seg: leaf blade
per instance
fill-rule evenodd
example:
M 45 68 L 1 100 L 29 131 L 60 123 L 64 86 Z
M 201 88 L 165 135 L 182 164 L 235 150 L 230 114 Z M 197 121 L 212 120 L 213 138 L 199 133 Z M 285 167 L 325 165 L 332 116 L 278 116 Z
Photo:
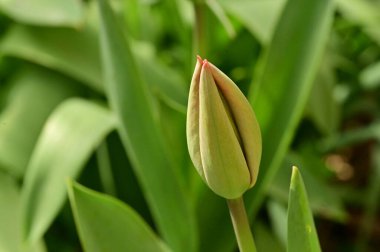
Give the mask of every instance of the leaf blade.
M 115 128 L 115 120 L 112 114 L 108 110 L 101 106 L 81 99 L 70 99 L 59 106 L 50 117 L 44 128 L 34 151 L 25 176 L 25 181 L 22 190 L 22 206 L 23 230 L 25 238 L 30 242 L 33 242 L 42 236 L 49 226 L 65 201 L 66 193 L 66 189 L 64 179 L 67 177 L 76 177 L 79 173 L 95 147 L 109 132 Z
M 8 175 L 0 171 L 0 206 L 1 204 L 0 213 L 0 226 L 5 228 L 0 228 L 0 251 L 27 252 L 45 252 L 46 250 L 42 240 L 31 246 L 25 246 L 22 241 L 22 234 L 20 226 L 21 221 L 20 214 L 21 210 L 20 205 L 20 194 L 18 186 L 16 181 Z
M 0 8 L 2 12 L 17 21 L 35 25 L 60 26 L 78 26 L 81 22 L 83 18 L 83 10 L 81 1 L 71 0 L 57 0 L 53 1 L 45 0 L 0 0 Z
M 264 67 L 256 94 L 251 92 L 249 97 L 255 111 L 262 130 L 263 142 L 263 153 L 259 178 L 254 190 L 250 191 L 247 195 L 249 199 L 248 208 L 250 213 L 256 212 L 263 199 L 264 194 L 281 163 L 292 140 L 298 123 L 299 123 L 320 62 L 332 22 L 334 6 L 332 0 L 308 1 L 291 0 L 286 5 L 267 55 Z M 310 14 L 299 10 L 309 9 Z M 288 99 L 290 93 L 293 99 Z M 292 35 L 288 32 L 292 30 Z
M 104 76 L 111 105 L 119 117 L 121 124 L 118 129 L 123 143 L 142 188 L 160 232 L 169 245 L 176 251 L 194 251 L 197 245 L 195 232 L 195 220 L 188 201 L 186 201 L 186 193 L 178 173 L 180 169 L 173 170 L 174 166 L 168 153 L 156 120 L 156 113 L 153 109 L 151 97 L 137 67 L 128 42 L 127 38 L 119 26 L 110 6 L 103 0 L 97 0 L 101 18 L 101 26 L 100 37 Z M 164 177 L 164 180 L 157 180 L 157 177 Z
M 131 208 L 121 202 L 107 195 L 96 192 L 69 180 L 68 185 L 69 196 L 76 224 L 81 240 L 82 245 L 85 251 L 93 252 L 96 251 L 125 251 L 148 252 L 152 251 L 163 252 L 171 251 L 166 246 L 153 232 L 140 216 Z
M 79 93 L 77 89 L 72 84 L 72 80 L 48 70 L 36 66 L 28 65 L 17 72 L 8 84 L 10 88 L 7 98 L 8 102 L 0 115 L 0 163 L 7 171 L 15 176 L 19 177 L 23 176 L 34 147 L 40 133 L 47 118 L 60 102 Z
M 295 251 L 316 252 L 320 252 L 321 250 L 313 218 L 308 202 L 305 186 L 303 182 L 302 177 L 297 167 L 293 166 L 290 188 L 289 196 L 288 219 L 288 244 L 287 251 L 291 252 Z

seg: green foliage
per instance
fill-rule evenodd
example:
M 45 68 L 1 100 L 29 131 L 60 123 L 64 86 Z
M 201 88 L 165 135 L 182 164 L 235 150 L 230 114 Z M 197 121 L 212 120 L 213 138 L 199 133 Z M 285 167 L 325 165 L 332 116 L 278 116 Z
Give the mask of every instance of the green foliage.
M 0 122 L 3 126 L 0 129 L 0 162 L 4 167 L 8 167 L 8 171 L 18 177 L 22 176 L 26 167 L 43 126 L 49 115 L 59 103 L 71 96 L 79 94 L 79 90 L 74 86 L 71 80 L 64 76 L 55 73 L 47 69 L 31 65 L 27 65 L 15 74 L 10 81 L 9 89 L 5 98 L 8 102 L 6 107 L 2 112 L 0 118 Z
M 262 166 L 266 168 L 261 174 L 261 179 L 256 189 L 251 196 L 253 209 L 260 201 L 260 197 L 264 196 L 261 192 L 267 186 L 268 182 L 276 171 L 287 150 L 301 116 L 321 59 L 331 24 L 333 13 L 333 5 L 331 0 L 302 1 L 292 0 L 285 7 L 283 14 L 280 19 L 271 44 L 265 57 L 262 73 L 258 79 L 257 88 L 253 88 L 250 96 L 263 132 L 263 139 L 266 143 L 263 147 L 263 155 Z M 301 24 L 298 20 L 303 20 Z M 303 9 L 308 11 L 299 11 Z
M 293 168 L 290 186 L 289 200 L 288 215 L 288 237 L 287 241 L 288 241 L 287 251 L 291 252 L 294 251 L 317 252 L 321 251 L 311 211 L 308 203 L 306 189 L 299 171 L 297 167 L 294 166 Z
M 79 26 L 84 16 L 83 10 L 81 2 L 74 0 L 57 0 L 53 1 L 45 0 L 0 0 L 0 8 L 4 14 L 20 22 L 37 25 L 58 26 Z
M 115 129 L 115 119 L 109 110 L 93 102 L 82 100 L 77 98 L 68 100 L 63 103 L 55 110 L 47 121 L 34 150 L 25 174 L 24 183 L 22 190 L 22 204 L 23 232 L 25 239 L 32 243 L 41 238 L 63 204 L 66 197 L 66 191 L 64 179 L 68 177 L 77 177 L 93 150 L 111 130 Z
M 20 202 L 20 195 L 18 186 L 15 180 L 10 176 L 2 172 L 0 174 L 0 202 L 2 207 L 0 209 L 0 222 L 1 226 L 5 228 L 0 229 L 0 251 L 28 252 L 42 252 L 46 251 L 45 247 L 42 241 L 40 239 L 34 246 L 23 246 L 22 243 L 23 239 L 22 239 L 20 227 L 21 227 Z
M 100 35 L 102 59 L 104 71 L 104 79 L 107 84 L 106 88 L 109 94 L 111 106 L 120 120 L 119 132 L 124 145 L 136 172 L 159 229 L 163 236 L 174 249 L 180 251 L 194 251 L 196 246 L 195 225 L 194 217 L 190 210 L 190 205 L 186 198 L 186 194 L 183 185 L 178 177 L 179 173 L 174 170 L 175 165 L 164 142 L 158 123 L 154 116 L 153 101 L 140 75 L 146 74 L 145 69 L 139 70 L 129 47 L 128 41 L 119 27 L 116 19 L 110 7 L 104 0 L 98 0 L 101 17 L 101 26 Z M 149 152 L 149 159 L 145 154 Z M 160 177 L 164 179 L 156 179 Z
M 148 252 L 152 251 L 163 252 L 171 251 L 158 238 L 135 211 L 121 202 L 109 196 L 98 193 L 75 183 L 69 182 L 68 185 L 69 195 L 77 226 L 82 242 L 85 251 L 125 251 Z
M 258 251 L 345 251 L 379 251 L 379 236 L 374 230 L 379 209 L 380 75 L 380 3 L 375 0 L 160 0 L 148 1 L 128 0 L 0 0 L 0 252 L 75 251 L 208 251 L 229 252 L 236 251 L 236 241 L 225 201 L 211 192 L 197 175 L 188 155 L 185 132 L 188 89 L 197 53 L 211 61 L 236 83 L 248 98 L 256 114 L 263 135 L 263 155 L 256 185 L 244 195 Z M 295 170 L 289 188 L 292 165 L 300 167 L 302 174 Z M 340 236 L 332 237 L 336 229 L 343 230 Z

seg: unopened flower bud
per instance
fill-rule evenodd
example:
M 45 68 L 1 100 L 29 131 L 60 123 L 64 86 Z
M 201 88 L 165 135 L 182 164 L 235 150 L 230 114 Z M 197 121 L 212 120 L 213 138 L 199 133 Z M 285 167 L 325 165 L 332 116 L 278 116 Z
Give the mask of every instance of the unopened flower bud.
M 218 195 L 228 199 L 238 198 L 247 190 L 255 184 L 257 178 L 261 156 L 262 144 L 259 126 L 252 108 L 243 94 L 232 80 L 212 64 L 198 57 L 190 88 L 187 115 L 187 139 L 190 156 L 198 172 L 206 184 Z

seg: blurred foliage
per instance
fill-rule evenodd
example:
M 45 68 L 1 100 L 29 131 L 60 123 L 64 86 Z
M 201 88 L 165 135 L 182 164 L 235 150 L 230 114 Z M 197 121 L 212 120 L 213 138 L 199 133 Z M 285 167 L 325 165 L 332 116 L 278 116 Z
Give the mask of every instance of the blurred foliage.
M 298 240 L 288 233 L 286 215 L 292 164 L 300 168 L 323 251 L 380 251 L 380 245 L 380 160 L 380 1 L 376 0 L 193 0 L 111 0 L 112 10 L 107 7 L 108 1 L 40 0 L 0 0 L 0 227 L 0 251 L 82 251 L 79 236 L 86 249 L 99 246 L 104 235 L 109 234 L 115 240 L 103 242 L 106 250 L 112 248 L 113 242 L 128 242 L 111 232 L 130 232 L 132 237 L 141 231 L 146 237 L 146 249 L 167 251 L 169 246 L 175 251 L 235 251 L 236 246 L 225 202 L 213 194 L 205 187 L 192 166 L 187 153 L 185 133 L 187 94 L 196 54 L 211 61 L 235 81 L 250 100 L 262 128 L 264 153 L 257 184 L 245 197 L 259 251 L 286 251 L 288 238 Z M 67 181 L 68 177 L 93 190 Z M 297 216 L 297 207 L 293 207 L 289 216 Z M 93 222 L 98 223 L 95 230 L 90 229 Z M 97 193 L 91 190 L 100 191 L 116 198 Z M 72 213 L 76 217 L 77 231 Z M 300 181 L 296 187 L 303 189 Z M 70 210 L 67 189 L 70 195 Z M 123 230 L 128 223 L 130 229 Z

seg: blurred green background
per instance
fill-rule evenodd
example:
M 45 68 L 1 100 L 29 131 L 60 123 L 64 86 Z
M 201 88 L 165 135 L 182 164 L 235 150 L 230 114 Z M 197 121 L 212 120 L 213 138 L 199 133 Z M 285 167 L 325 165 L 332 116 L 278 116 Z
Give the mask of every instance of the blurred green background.
M 94 190 L 107 193 L 127 203 L 166 241 L 178 251 L 208 251 L 235 251 L 236 247 L 227 210 L 223 201 L 211 193 L 196 174 L 188 157 L 185 134 L 185 118 L 188 90 L 197 54 L 209 60 L 234 80 L 249 99 L 257 115 L 263 134 L 263 158 L 257 185 L 245 197 L 259 251 L 286 251 L 286 217 L 291 165 L 299 166 L 305 182 L 321 245 L 323 251 L 380 251 L 380 0 L 193 0 L 110 0 L 116 18 L 113 26 L 105 26 L 105 16 L 100 18 L 96 1 L 64 0 L 0 0 L 0 252 L 35 251 L 82 251 L 67 197 L 65 181 L 69 177 Z M 167 163 L 173 164 L 173 169 L 166 168 Z M 123 33 L 127 42 L 115 30 Z

